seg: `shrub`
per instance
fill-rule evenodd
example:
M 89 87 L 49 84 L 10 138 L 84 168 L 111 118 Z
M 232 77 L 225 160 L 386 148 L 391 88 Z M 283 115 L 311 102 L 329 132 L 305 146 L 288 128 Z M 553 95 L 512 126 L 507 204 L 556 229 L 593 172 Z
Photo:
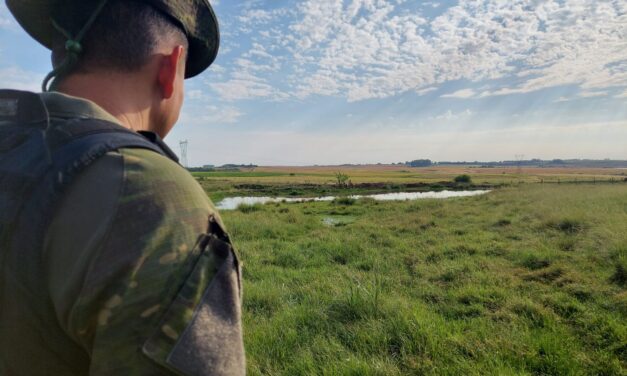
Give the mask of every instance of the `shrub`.
M 351 197 L 338 197 L 333 200 L 333 204 L 340 205 L 353 205 L 356 203 L 356 199 Z
M 344 187 L 348 186 L 349 176 L 339 171 L 335 173 L 335 176 L 338 188 L 339 187 Z
M 464 175 L 459 175 L 454 178 L 454 181 L 457 183 L 471 183 L 471 177 L 468 175 L 466 174 L 462 174 Z

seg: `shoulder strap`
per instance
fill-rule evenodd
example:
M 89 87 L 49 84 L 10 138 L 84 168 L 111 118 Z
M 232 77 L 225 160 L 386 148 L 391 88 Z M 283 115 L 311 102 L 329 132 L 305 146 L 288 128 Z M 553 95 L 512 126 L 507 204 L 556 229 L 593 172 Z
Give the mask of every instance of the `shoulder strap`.
M 29 92 L 5 89 L 0 91 L 0 121 L 9 121 L 27 125 L 38 124 L 46 124 L 49 118 L 47 109 L 43 103 L 41 97 L 37 94 Z

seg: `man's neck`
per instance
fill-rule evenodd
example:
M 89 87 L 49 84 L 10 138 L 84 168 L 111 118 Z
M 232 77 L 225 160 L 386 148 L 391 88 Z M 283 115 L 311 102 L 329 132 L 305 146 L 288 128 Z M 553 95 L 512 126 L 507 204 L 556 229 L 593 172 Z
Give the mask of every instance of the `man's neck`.
M 144 130 L 153 131 L 150 120 L 150 93 L 146 92 L 142 85 L 138 85 L 137 80 L 130 75 L 116 74 L 75 74 L 63 79 L 57 90 L 65 94 L 89 100 L 95 103 L 112 115 L 126 128 L 137 131 Z

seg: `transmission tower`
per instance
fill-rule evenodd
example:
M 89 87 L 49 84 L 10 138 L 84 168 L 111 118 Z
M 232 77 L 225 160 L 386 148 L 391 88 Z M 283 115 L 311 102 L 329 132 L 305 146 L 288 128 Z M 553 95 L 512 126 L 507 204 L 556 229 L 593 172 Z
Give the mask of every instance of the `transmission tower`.
M 517 167 L 517 174 L 520 175 L 522 174 L 522 162 L 524 159 L 524 155 L 522 154 L 519 154 L 515 155 Z
M 184 141 L 180 141 L 181 157 L 181 165 L 186 168 L 188 167 L 187 155 L 188 145 L 188 141 L 186 140 L 182 140 Z

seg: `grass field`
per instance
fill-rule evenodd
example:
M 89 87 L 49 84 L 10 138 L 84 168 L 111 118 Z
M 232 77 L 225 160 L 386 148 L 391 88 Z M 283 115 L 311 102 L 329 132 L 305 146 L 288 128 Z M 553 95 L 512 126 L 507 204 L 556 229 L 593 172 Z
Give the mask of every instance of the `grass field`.
M 527 184 L 501 188 L 483 196 L 459 199 L 385 203 L 368 200 L 254 206 L 221 213 L 240 252 L 244 267 L 244 325 L 249 375 L 397 375 L 416 374 L 449 375 L 627 375 L 627 183 L 611 184 Z M 244 177 L 251 182 L 264 177 Z
M 513 168 L 491 168 L 447 166 L 439 167 L 414 168 L 403 166 L 372 165 L 368 166 L 292 167 L 260 167 L 248 170 L 234 171 L 197 172 L 193 173 L 214 201 L 218 201 L 224 197 L 238 195 L 266 195 L 315 196 L 339 193 L 364 193 L 364 190 L 379 193 L 390 191 L 434 190 L 443 189 L 441 183 L 451 183 L 456 176 L 466 174 L 471 176 L 474 185 L 487 186 L 517 185 L 523 183 L 545 183 L 549 184 L 562 183 L 601 182 L 607 181 L 622 182 L 627 178 L 627 169 L 595 168 L 524 168 L 520 170 Z M 353 192 L 337 192 L 335 175 L 338 171 L 347 175 L 354 186 Z M 424 187 L 407 187 L 413 184 L 423 184 Z M 377 185 L 378 187 L 360 187 L 368 185 Z
M 226 179 L 233 183 L 313 183 L 318 184 L 333 183 L 335 172 L 340 171 L 350 176 L 354 183 L 381 182 L 401 183 L 412 181 L 432 182 L 446 180 L 452 180 L 456 175 L 465 174 L 473 175 L 475 182 L 501 184 L 521 181 L 528 182 L 538 182 L 542 181 L 551 182 L 563 181 L 622 180 L 627 177 L 627 169 L 607 168 L 550 168 L 528 167 L 520 169 L 514 168 L 490 168 L 455 166 L 440 166 L 416 168 L 404 166 L 374 165 L 366 166 L 336 166 L 304 167 L 258 167 L 250 170 L 234 171 L 194 172 L 194 176 L 208 180 L 215 179 Z

